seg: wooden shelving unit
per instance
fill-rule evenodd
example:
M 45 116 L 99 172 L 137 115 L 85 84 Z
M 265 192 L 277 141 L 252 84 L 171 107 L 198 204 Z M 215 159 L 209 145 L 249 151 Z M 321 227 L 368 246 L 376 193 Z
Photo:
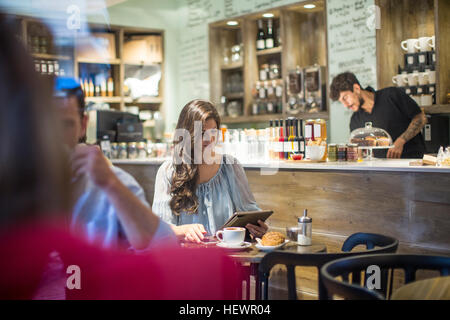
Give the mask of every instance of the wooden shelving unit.
M 90 69 L 92 74 L 89 75 L 95 74 L 95 70 L 108 70 L 114 81 L 114 96 L 94 96 L 85 98 L 86 103 L 108 103 L 112 109 L 121 110 L 125 110 L 126 105 L 136 105 L 143 109 L 161 110 L 164 114 L 164 98 L 163 94 L 164 82 L 164 30 L 149 29 L 97 24 L 89 24 L 90 33 L 89 37 L 94 37 L 96 33 L 109 34 L 114 39 L 113 52 L 108 52 L 110 56 L 105 56 L 97 54 L 90 56 L 80 55 L 81 42 L 86 39 L 79 38 L 75 32 L 70 39 L 66 39 L 65 43 L 68 44 L 64 47 L 54 47 L 52 39 L 51 32 L 43 25 L 39 19 L 31 17 L 16 16 L 17 34 L 21 38 L 23 43 L 32 51 L 30 38 L 34 34 L 42 34 L 47 33 L 49 44 L 46 53 L 31 52 L 31 56 L 37 61 L 47 60 L 50 61 L 59 61 L 60 66 L 65 68 L 65 76 L 70 76 L 79 79 L 84 77 L 83 70 Z M 161 72 L 161 79 L 159 83 L 159 96 L 155 97 L 144 97 L 134 100 L 130 97 L 124 94 L 124 89 L 125 71 L 128 66 L 151 67 L 157 67 Z M 145 37 L 150 35 L 161 37 L 161 42 L 162 60 L 154 61 L 132 61 L 124 59 L 124 42 L 135 36 Z M 52 81 L 55 75 L 43 77 Z M 55 25 L 61 25 L 61 20 L 55 20 Z
M 238 99 L 243 102 L 243 111 L 241 116 L 237 117 L 224 116 L 222 120 L 224 124 L 266 122 L 272 119 L 285 118 L 291 115 L 286 112 L 286 87 L 285 80 L 290 70 L 295 70 L 297 65 L 303 68 L 316 64 L 327 67 L 326 30 L 326 3 L 322 0 L 311 1 L 317 6 L 312 10 L 303 8 L 304 3 L 289 5 L 246 15 L 233 20 L 238 21 L 238 25 L 231 27 L 226 24 L 227 20 L 216 22 L 209 25 L 210 71 L 210 97 L 213 103 L 219 104 L 223 95 L 228 101 Z M 283 106 L 283 113 L 277 113 L 253 115 L 252 110 L 254 99 L 256 81 L 260 81 L 259 70 L 262 64 L 271 64 L 272 60 L 279 64 L 281 77 L 277 81 L 284 83 L 282 102 Z M 275 37 L 282 41 L 273 48 L 257 51 L 256 46 L 257 30 L 257 19 L 267 20 L 261 15 L 269 11 L 273 14 L 274 30 L 279 29 L 279 34 L 275 33 Z M 224 47 L 235 45 L 236 35 L 240 31 L 244 52 L 244 63 L 222 65 Z M 228 94 L 223 89 L 224 72 L 242 70 L 244 82 L 244 92 L 240 94 Z M 295 117 L 304 119 L 315 118 L 329 119 L 328 111 L 316 113 L 296 113 Z
M 278 54 L 282 53 L 282 46 L 277 47 L 258 51 L 256 53 L 257 56 L 262 56 Z
M 404 52 L 400 46 L 401 41 L 412 38 L 416 38 L 435 35 L 436 53 L 436 106 L 426 107 L 426 111 L 434 109 L 448 111 L 450 110 L 440 107 L 447 104 L 447 93 L 450 92 L 450 79 L 449 75 L 450 65 L 450 41 L 449 37 L 450 21 L 448 18 L 448 12 L 450 12 L 450 2 L 447 0 L 425 0 L 421 1 L 407 0 L 400 1 L 388 0 L 376 0 L 376 5 L 380 8 L 381 20 L 381 29 L 378 29 L 376 34 L 377 46 L 377 62 L 378 88 L 393 86 L 392 77 L 397 74 L 397 69 L 398 65 L 404 68 Z

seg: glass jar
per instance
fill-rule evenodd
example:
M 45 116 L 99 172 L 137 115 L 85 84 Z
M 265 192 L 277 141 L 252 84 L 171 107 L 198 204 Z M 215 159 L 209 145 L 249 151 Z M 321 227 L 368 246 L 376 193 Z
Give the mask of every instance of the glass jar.
M 358 160 L 358 145 L 356 144 L 348 144 L 347 147 L 347 161 L 352 162 L 357 162 Z
M 116 142 L 112 142 L 114 143 L 111 143 L 111 158 L 114 159 L 118 159 L 119 148 L 117 143 Z
M 128 143 L 128 158 L 131 159 L 136 159 L 137 157 L 138 152 L 137 151 L 137 146 L 136 142 L 132 142 Z
M 269 70 L 270 72 L 269 65 L 270 64 L 262 64 L 260 67 L 259 75 L 260 81 L 266 81 L 268 79 L 269 75 Z
M 233 62 L 237 62 L 241 61 L 241 46 L 239 45 L 234 45 L 231 49 L 231 61 Z
M 274 63 L 270 65 L 269 72 L 269 79 L 272 80 L 279 79 L 280 77 L 280 69 L 278 64 Z
M 328 147 L 328 161 L 333 162 L 337 161 L 337 145 L 335 144 L 329 144 Z
M 146 159 L 147 157 L 146 143 L 144 142 L 140 142 L 137 144 L 138 158 L 141 159 Z
M 311 218 L 307 216 L 307 209 L 305 209 L 303 215 L 303 216 L 298 218 L 298 225 L 299 229 L 297 237 L 297 241 L 299 245 L 306 246 L 308 246 L 312 244 L 312 220 Z
M 343 162 L 347 160 L 347 154 L 346 156 L 347 150 L 347 148 L 346 144 L 339 144 L 337 147 L 337 161 L 339 162 Z
M 228 103 L 227 108 L 227 112 L 230 117 L 237 117 L 241 115 L 242 113 L 242 104 L 237 101 L 232 101 Z
M 118 144 L 118 159 L 127 159 L 127 143 L 123 142 Z

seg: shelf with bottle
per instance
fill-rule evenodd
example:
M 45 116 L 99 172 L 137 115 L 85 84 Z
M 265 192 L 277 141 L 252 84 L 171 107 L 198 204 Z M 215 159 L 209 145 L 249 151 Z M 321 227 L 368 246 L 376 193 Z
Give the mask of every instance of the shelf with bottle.
M 98 74 L 94 75 L 90 74 L 88 75 L 82 74 L 80 81 L 86 100 L 87 101 L 91 100 L 92 101 L 115 102 L 121 103 L 121 97 L 116 95 L 115 84 L 113 78 L 104 74 Z
M 266 19 L 259 19 L 256 21 L 257 25 L 257 30 L 256 45 L 257 55 L 281 53 L 280 21 L 280 18 L 270 18 Z
M 70 61 L 65 61 L 65 63 L 62 63 L 62 62 L 58 60 L 48 59 L 34 59 L 34 61 L 35 71 L 39 73 L 40 75 L 49 76 L 67 76 L 66 68 L 71 68 L 66 64 L 70 64 Z

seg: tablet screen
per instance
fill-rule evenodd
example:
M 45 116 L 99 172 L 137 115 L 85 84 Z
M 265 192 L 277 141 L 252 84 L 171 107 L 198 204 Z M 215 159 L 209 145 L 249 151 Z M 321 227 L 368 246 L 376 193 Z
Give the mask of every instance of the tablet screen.
M 263 210 L 261 211 L 236 212 L 232 217 L 231 216 L 228 220 L 220 229 L 222 229 L 228 227 L 244 227 L 248 224 L 250 223 L 251 224 L 258 225 L 257 221 L 260 220 L 264 221 L 273 214 L 273 211 L 269 210 Z

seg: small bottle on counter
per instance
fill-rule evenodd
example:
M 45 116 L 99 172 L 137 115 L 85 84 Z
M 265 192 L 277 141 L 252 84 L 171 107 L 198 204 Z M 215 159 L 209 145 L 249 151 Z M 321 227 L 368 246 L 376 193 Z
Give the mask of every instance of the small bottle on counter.
M 299 228 L 297 241 L 299 245 L 308 246 L 312 244 L 312 218 L 308 217 L 307 214 L 307 209 L 305 209 L 303 215 L 303 216 L 298 218 L 298 226 Z

